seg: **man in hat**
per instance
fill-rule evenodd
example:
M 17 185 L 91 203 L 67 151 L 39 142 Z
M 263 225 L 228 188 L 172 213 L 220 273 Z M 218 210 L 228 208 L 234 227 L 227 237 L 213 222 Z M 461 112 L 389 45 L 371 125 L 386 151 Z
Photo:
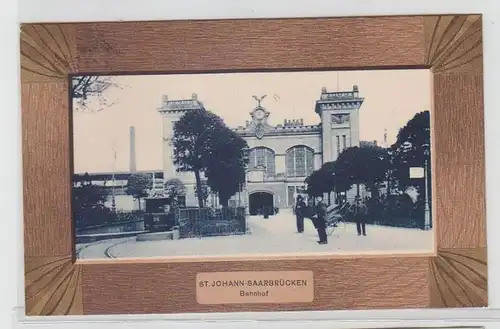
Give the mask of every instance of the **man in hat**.
M 296 199 L 295 207 L 296 223 L 298 233 L 303 233 L 304 231 L 304 220 L 306 208 L 306 205 L 304 201 L 303 202 L 303 197 L 299 194 Z
M 326 205 L 323 201 L 323 197 L 319 197 L 315 200 L 317 201 L 316 205 L 315 216 L 315 226 L 318 232 L 318 235 L 319 239 L 318 244 L 327 244 L 326 223 L 327 209 Z
M 361 197 L 357 196 L 355 198 L 355 203 L 354 203 L 352 212 L 355 223 L 356 223 L 358 236 L 362 236 L 360 235 L 366 236 L 366 224 L 367 208 L 363 201 L 362 203 Z

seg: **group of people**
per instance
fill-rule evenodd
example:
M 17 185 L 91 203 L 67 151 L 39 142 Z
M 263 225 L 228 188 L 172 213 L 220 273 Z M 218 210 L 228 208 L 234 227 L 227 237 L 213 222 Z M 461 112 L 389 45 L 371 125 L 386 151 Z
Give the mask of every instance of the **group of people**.
M 326 205 L 322 197 L 316 197 L 314 206 L 308 206 L 301 195 L 298 195 L 295 203 L 294 210 L 296 218 L 296 224 L 298 233 L 304 233 L 304 219 L 309 218 L 312 220 L 313 224 L 317 231 L 319 239 L 317 244 L 327 244 L 328 242 L 326 230 L 328 221 L 327 216 L 328 214 Z M 346 215 L 351 217 L 354 222 L 356 223 L 358 236 L 366 236 L 366 219 L 368 212 L 368 210 L 366 206 L 359 196 L 356 196 L 354 203 L 348 206 Z

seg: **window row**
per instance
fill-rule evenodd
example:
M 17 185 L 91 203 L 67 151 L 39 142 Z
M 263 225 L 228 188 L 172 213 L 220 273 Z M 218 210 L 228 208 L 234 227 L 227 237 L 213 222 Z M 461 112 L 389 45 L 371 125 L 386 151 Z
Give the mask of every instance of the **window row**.
M 314 170 L 314 152 L 311 148 L 304 146 L 295 146 L 287 151 L 285 155 L 286 175 L 288 177 L 305 177 L 310 175 Z M 262 147 L 252 148 L 249 155 L 249 169 L 259 168 L 263 168 L 266 177 L 272 177 L 276 175 L 275 154 L 270 148 Z

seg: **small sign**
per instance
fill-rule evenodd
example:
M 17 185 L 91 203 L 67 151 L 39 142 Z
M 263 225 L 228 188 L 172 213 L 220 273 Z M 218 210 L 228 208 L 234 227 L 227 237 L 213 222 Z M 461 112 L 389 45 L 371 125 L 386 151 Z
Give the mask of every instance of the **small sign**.
M 200 304 L 240 304 L 263 303 L 273 303 L 277 304 L 288 303 L 306 303 L 313 302 L 314 296 L 313 271 L 268 271 L 251 272 L 221 272 L 199 273 L 196 278 L 196 288 L 197 302 Z
M 409 174 L 410 178 L 424 178 L 425 176 L 424 168 L 420 167 L 410 167 L 409 170 Z

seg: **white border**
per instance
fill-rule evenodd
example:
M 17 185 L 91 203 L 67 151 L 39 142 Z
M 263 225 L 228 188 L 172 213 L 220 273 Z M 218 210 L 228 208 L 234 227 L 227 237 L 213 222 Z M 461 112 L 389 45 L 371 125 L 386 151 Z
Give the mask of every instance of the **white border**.
M 65 0 L 19 0 L 19 20 L 24 22 L 85 21 L 242 18 L 341 16 L 420 14 L 482 13 L 484 25 L 485 105 L 485 119 L 487 159 L 487 192 L 489 287 L 490 307 L 498 309 L 450 310 L 347 311 L 284 313 L 259 313 L 201 314 L 158 316 L 114 316 L 66 318 L 43 318 L 25 319 L 22 315 L 23 292 L 22 285 L 23 280 L 20 170 L 21 164 L 19 98 L 19 27 L 15 25 L 15 6 L 11 0 L 3 0 L 0 12 L 0 35 L 2 39 L 0 51 L 6 52 L 7 60 L 2 58 L 0 76 L 2 99 L 0 126 L 2 158 L 0 171 L 4 187 L 1 200 L 3 228 L 13 230 L 13 222 L 17 222 L 17 232 L 15 241 L 7 241 L 13 234 L 3 233 L 0 243 L 12 242 L 2 248 L 3 252 L 17 250 L 14 260 L 18 263 L 17 272 L 0 281 L 8 286 L 1 290 L 3 299 L 8 296 L 9 309 L 15 311 L 8 316 L 10 324 L 20 321 L 19 328 L 44 328 L 50 324 L 50 328 L 88 328 L 91 321 L 96 328 L 193 328 L 255 328 L 259 327 L 274 328 L 347 328 L 351 327 L 473 325 L 490 324 L 487 328 L 500 328 L 500 258 L 496 254 L 500 247 L 500 242 L 495 233 L 500 231 L 500 221 L 494 218 L 500 215 L 500 176 L 493 171 L 500 166 L 500 149 L 496 142 L 500 136 L 500 129 L 496 128 L 500 120 L 500 94 L 495 80 L 500 76 L 498 61 L 500 61 L 499 22 L 496 17 L 499 1 L 495 0 L 355 0 L 345 1 L 323 0 L 166 0 L 87 0 L 78 2 Z M 404 324 L 398 319 L 405 319 Z
M 141 0 L 139 4 L 136 0 L 109 0 L 103 1 L 89 0 L 76 3 L 71 1 L 57 0 L 19 0 L 20 6 L 20 21 L 25 22 L 84 21 L 154 20 L 207 19 L 248 18 L 301 17 L 337 16 L 394 15 L 449 13 L 473 13 L 486 12 L 494 1 L 490 0 L 429 0 L 407 1 L 383 0 L 352 0 L 348 1 L 336 0 L 276 0 L 272 1 L 264 0 L 212 0 L 208 2 L 204 0 Z

